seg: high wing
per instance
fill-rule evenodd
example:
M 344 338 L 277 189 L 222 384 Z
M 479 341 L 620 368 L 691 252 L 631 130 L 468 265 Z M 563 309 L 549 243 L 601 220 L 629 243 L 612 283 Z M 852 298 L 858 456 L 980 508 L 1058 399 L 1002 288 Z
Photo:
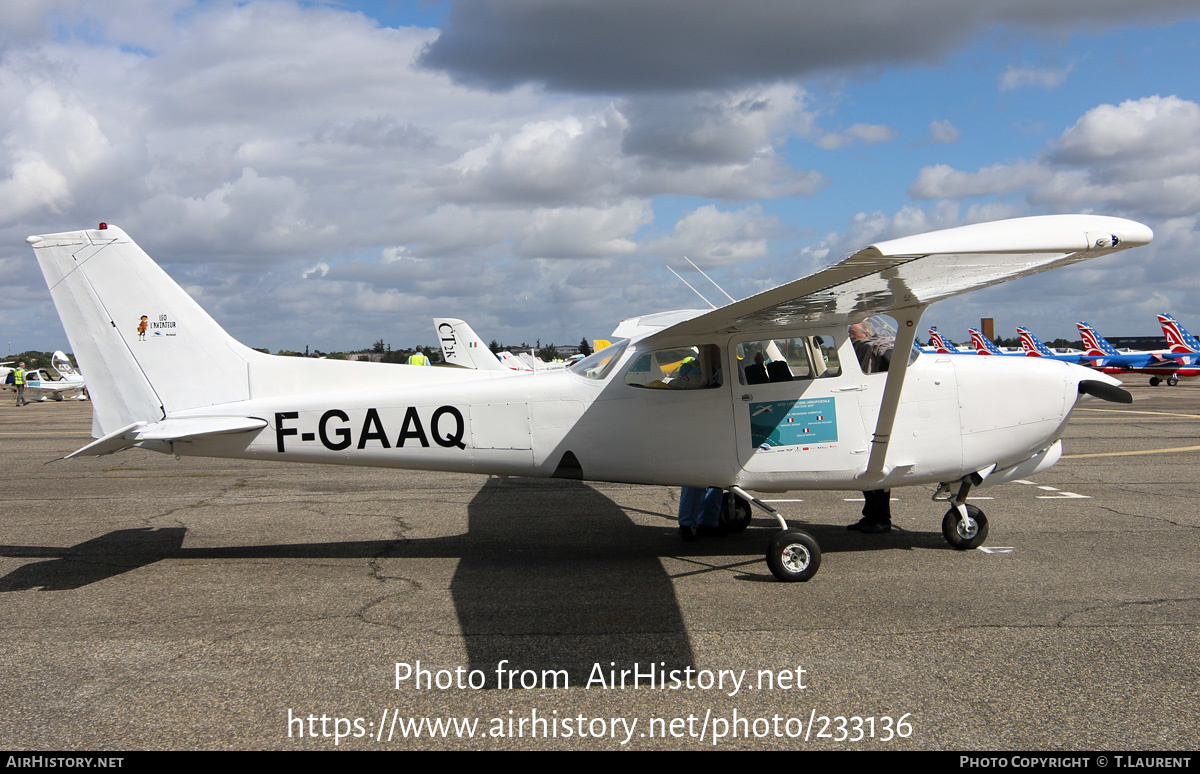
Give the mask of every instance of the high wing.
M 792 327 L 809 323 L 854 323 L 874 315 L 924 307 L 938 300 L 1151 242 L 1153 231 L 1141 223 L 1114 217 L 1086 215 L 1047 215 L 972 225 L 876 243 L 817 273 L 682 321 L 648 336 L 651 340 L 753 329 Z
M 894 350 L 905 353 L 912 350 L 921 316 L 929 304 L 952 296 L 1147 243 L 1154 237 L 1151 229 L 1137 222 L 1106 216 L 1078 215 L 1051 215 L 977 224 L 876 243 L 817 273 L 672 325 L 646 337 L 645 342 L 655 344 L 678 338 L 798 327 L 808 324 L 824 326 L 855 323 L 877 314 L 890 314 L 899 324 Z M 866 484 L 883 481 L 891 471 L 886 458 L 909 359 L 895 358 L 888 372 L 867 466 L 858 478 Z

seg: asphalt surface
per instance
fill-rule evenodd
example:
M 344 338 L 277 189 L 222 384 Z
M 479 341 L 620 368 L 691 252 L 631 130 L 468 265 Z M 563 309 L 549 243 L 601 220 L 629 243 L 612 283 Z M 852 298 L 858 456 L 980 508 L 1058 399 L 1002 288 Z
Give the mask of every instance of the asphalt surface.
M 975 491 L 992 527 L 985 550 L 953 551 L 939 533 L 944 508 L 926 488 L 895 491 L 893 533 L 867 537 L 844 530 L 858 516 L 852 493 L 793 493 L 776 506 L 817 538 L 825 555 L 819 574 L 807 584 L 774 582 L 762 557 L 775 524 L 759 516 L 743 534 L 683 544 L 675 533 L 675 489 L 227 460 L 180 459 L 142 451 L 44 464 L 89 442 L 91 408 L 85 401 L 0 408 L 0 472 L 4 497 L 0 552 L 0 747 L 26 750 L 299 749 L 722 749 L 1192 750 L 1200 746 L 1200 495 L 1195 464 L 1200 448 L 1200 383 L 1150 389 L 1131 378 L 1133 406 L 1096 403 L 1076 414 L 1065 440 L 1066 458 L 1033 481 Z M 668 672 L 666 687 L 608 685 L 611 671 Z M 414 739 L 411 721 L 476 718 L 474 735 L 422 725 Z

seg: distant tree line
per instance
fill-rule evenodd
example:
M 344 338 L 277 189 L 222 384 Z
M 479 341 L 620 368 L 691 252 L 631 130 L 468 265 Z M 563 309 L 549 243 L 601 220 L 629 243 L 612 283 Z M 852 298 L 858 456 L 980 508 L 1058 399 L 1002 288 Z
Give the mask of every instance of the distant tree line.
M 8 355 L 0 358 L 0 362 L 7 362 L 11 361 L 14 366 L 18 363 L 24 362 L 27 369 L 33 369 L 41 367 L 50 367 L 53 355 L 53 352 L 49 352 L 30 350 L 24 352 Z M 72 353 L 66 353 L 73 364 L 78 365 Z

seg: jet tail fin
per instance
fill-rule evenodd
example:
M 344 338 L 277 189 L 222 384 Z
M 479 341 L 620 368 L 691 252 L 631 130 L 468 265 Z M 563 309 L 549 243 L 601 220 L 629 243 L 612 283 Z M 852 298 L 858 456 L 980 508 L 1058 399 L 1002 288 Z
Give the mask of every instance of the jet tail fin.
M 997 345 L 976 329 L 972 328 L 969 331 L 972 343 L 979 355 L 1000 355 L 1004 354 Z
M 1117 356 L 1121 353 L 1114 347 L 1092 327 L 1083 320 L 1076 323 L 1083 341 L 1087 356 Z
M 929 328 L 930 342 L 936 353 L 943 354 L 947 354 L 956 352 L 956 348 L 951 343 L 944 339 L 941 333 L 934 327 Z
M 1164 313 L 1157 316 L 1170 349 L 1174 353 L 1200 353 L 1200 341 L 1170 315 Z
M 1042 357 L 1053 357 L 1054 353 L 1050 351 L 1048 347 L 1029 330 L 1022 327 L 1017 328 L 1018 335 L 1025 353 L 1027 356 Z

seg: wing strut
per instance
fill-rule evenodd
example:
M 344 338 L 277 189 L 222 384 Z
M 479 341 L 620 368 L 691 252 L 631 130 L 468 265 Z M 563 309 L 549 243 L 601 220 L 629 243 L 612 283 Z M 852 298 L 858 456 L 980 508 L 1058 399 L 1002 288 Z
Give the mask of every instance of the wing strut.
M 878 483 L 887 477 L 893 469 L 885 464 L 891 433 L 897 412 L 902 388 L 921 317 L 926 307 L 919 306 L 896 310 L 892 313 L 898 324 L 898 330 L 882 398 L 867 466 L 856 478 L 868 483 Z

